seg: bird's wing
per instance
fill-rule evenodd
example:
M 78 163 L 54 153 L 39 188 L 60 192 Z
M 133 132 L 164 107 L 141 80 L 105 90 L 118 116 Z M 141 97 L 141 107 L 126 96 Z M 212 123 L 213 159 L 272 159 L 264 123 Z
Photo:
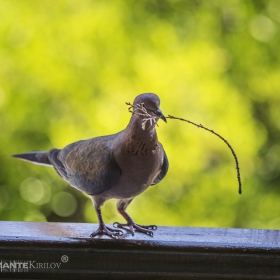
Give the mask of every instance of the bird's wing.
M 152 184 L 152 185 L 156 185 L 158 183 L 164 178 L 167 173 L 169 166 L 169 164 L 167 156 L 165 152 L 161 143 L 158 144 L 161 146 L 161 147 L 163 151 L 164 156 L 163 163 L 161 167 L 161 170 L 159 174 L 155 179 Z
M 115 160 L 111 149 L 113 138 L 114 140 L 115 135 L 104 136 L 82 141 L 76 142 L 67 146 L 61 150 L 54 149 L 50 151 L 49 156 L 50 160 L 58 174 L 74 187 L 90 195 L 97 195 L 111 188 L 119 179 L 121 175 L 121 170 Z

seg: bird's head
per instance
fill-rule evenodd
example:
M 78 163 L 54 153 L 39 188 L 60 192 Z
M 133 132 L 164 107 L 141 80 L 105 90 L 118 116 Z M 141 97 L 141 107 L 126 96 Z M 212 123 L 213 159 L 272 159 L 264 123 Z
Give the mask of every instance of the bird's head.
M 144 121 L 146 119 L 151 119 L 155 120 L 155 124 L 159 119 L 161 119 L 165 122 L 167 122 L 166 118 L 162 112 L 159 107 L 160 105 L 160 100 L 158 96 L 156 94 L 152 93 L 145 93 L 138 95 L 135 99 L 133 103 L 133 113 L 142 117 Z

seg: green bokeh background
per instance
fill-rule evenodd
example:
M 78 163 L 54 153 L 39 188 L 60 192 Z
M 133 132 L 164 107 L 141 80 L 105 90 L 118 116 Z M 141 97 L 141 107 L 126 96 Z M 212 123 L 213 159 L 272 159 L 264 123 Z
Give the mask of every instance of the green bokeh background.
M 155 92 L 161 97 L 161 108 L 164 113 L 189 119 L 216 131 L 226 138 L 233 147 L 239 159 L 243 184 L 243 194 L 239 196 L 234 160 L 227 146 L 218 138 L 210 133 L 186 123 L 173 120 L 159 123 L 158 136 L 165 148 L 170 162 L 170 167 L 167 177 L 159 184 L 150 188 L 134 200 L 127 210 L 138 223 L 143 224 L 280 229 L 280 56 L 279 47 L 280 1 L 276 0 L 157 0 L 126 1 L 122 0 L 95 1 L 85 0 L 0 0 L 0 167 L 0 220 L 38 221 L 98 222 L 90 199 L 64 182 L 53 169 L 30 164 L 11 158 L 11 154 L 34 150 L 48 150 L 54 147 L 61 148 L 74 141 L 117 132 L 125 127 L 130 117 L 125 102 L 132 102 L 136 95 L 145 92 Z M 115 210 L 115 200 L 110 200 L 103 206 L 103 216 L 107 223 L 123 220 Z

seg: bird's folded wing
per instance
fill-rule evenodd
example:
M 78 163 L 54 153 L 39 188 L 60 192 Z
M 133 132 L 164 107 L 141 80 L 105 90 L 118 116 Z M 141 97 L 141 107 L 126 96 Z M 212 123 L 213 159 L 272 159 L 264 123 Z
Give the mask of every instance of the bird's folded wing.
M 111 147 L 115 135 L 104 136 L 82 141 L 76 142 L 67 146 L 61 150 L 54 149 L 50 151 L 50 160 L 58 174 L 62 177 L 74 187 L 90 195 L 97 195 L 111 188 L 119 179 L 121 175 L 121 170 L 115 161 Z
M 161 170 L 159 174 L 155 179 L 152 184 L 152 185 L 156 185 L 158 183 L 164 178 L 167 173 L 169 166 L 169 164 L 167 156 L 165 152 L 161 143 L 159 141 L 158 143 L 161 147 L 163 151 L 164 155 L 163 163 L 161 167 Z

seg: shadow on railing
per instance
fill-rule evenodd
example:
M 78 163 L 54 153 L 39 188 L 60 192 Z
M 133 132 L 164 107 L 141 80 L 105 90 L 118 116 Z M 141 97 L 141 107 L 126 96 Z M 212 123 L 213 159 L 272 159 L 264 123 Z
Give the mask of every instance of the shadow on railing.
M 172 227 L 159 227 L 152 237 L 137 233 L 133 237 L 129 234 L 118 240 L 110 239 L 105 237 L 92 239 L 88 236 L 98 228 L 96 224 L 9 222 L 0 222 L 0 278 L 37 279 L 84 279 L 147 279 L 151 278 L 166 279 L 280 279 L 280 231 L 274 230 L 207 228 Z

